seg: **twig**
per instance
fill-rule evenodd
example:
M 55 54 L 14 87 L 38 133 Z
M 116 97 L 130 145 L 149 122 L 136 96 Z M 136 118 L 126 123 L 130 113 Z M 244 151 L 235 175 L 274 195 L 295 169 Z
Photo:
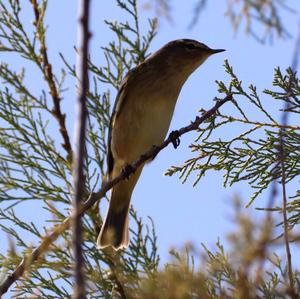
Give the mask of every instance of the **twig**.
M 258 127 L 267 127 L 276 128 L 283 129 L 281 128 L 294 130 L 296 131 L 300 130 L 300 126 L 287 125 L 283 126 L 282 124 L 276 123 L 266 123 L 248 120 L 241 119 L 232 117 L 233 116 L 221 115 L 220 116 L 220 117 L 226 120 L 234 122 L 238 122 L 251 125 L 254 125 Z
M 65 125 L 65 121 L 66 115 L 61 112 L 61 106 L 60 108 L 61 99 L 59 95 L 52 70 L 52 66 L 50 62 L 49 62 L 46 44 L 45 39 L 44 32 L 40 32 L 39 26 L 41 21 L 41 17 L 38 5 L 37 0 L 29 0 L 31 3 L 34 11 L 35 19 L 35 23 L 37 37 L 40 43 L 40 53 L 42 61 L 42 70 L 48 85 L 53 101 L 54 106 L 52 111 L 53 115 L 57 120 L 59 125 L 59 130 L 62 136 L 63 140 L 62 146 L 67 153 L 67 160 L 72 163 L 72 148 L 70 142 L 69 136 Z
M 75 299 L 85 299 L 84 260 L 82 250 L 82 224 L 80 210 L 81 205 L 83 200 L 85 184 L 84 171 L 84 164 L 86 152 L 85 149 L 87 113 L 86 98 L 88 90 L 88 50 L 90 34 L 89 31 L 89 12 L 90 0 L 79 0 L 79 10 L 78 55 L 78 78 L 79 82 L 78 86 L 77 109 L 77 120 L 75 132 L 75 143 L 73 171 L 74 171 L 74 191 L 72 223 L 73 233 L 72 239 L 73 243 L 73 251 L 75 262 L 74 274 L 75 278 L 73 297 Z
M 50 234 L 42 238 L 43 240 L 39 246 L 30 254 L 24 257 L 21 263 L 16 268 L 13 273 L 7 276 L 0 286 L 0 296 L 5 293 L 13 283 L 23 275 L 24 271 L 28 269 L 43 253 L 45 253 L 50 244 L 54 242 L 59 236 L 63 232 L 70 227 L 71 219 L 73 217 L 69 217 L 64 220 L 62 224 L 56 226 Z M 174 134 L 169 136 L 161 145 L 152 147 L 142 155 L 128 168 L 133 173 L 144 163 L 148 160 L 150 160 L 157 156 L 159 152 L 170 144 L 176 142 L 177 138 L 191 131 L 197 130 L 201 124 L 216 113 L 221 106 L 227 102 L 232 100 L 232 95 L 227 95 L 224 99 L 218 100 L 214 106 L 200 117 L 197 116 L 195 120 L 189 125 L 178 130 L 176 136 Z M 107 191 L 108 191 L 118 183 L 123 180 L 128 178 L 128 174 L 122 171 L 118 176 L 111 180 L 104 183 L 98 192 L 90 194 L 90 196 L 82 205 L 78 214 L 82 215 L 99 200 L 104 197 Z

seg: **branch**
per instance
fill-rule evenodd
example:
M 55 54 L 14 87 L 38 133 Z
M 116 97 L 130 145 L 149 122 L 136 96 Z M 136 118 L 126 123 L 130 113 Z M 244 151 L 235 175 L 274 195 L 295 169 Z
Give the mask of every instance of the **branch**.
M 283 129 L 287 129 L 291 130 L 298 131 L 300 130 L 300 126 L 288 125 L 284 125 L 277 123 L 267 123 L 255 121 L 252 121 L 248 119 L 247 120 L 225 115 L 218 115 L 222 118 L 226 120 L 231 121 L 238 122 L 250 125 L 254 125 L 258 127 L 266 127 Z
M 72 149 L 69 138 L 67 130 L 65 125 L 65 121 L 66 115 L 61 112 L 61 106 L 60 108 L 61 99 L 59 95 L 52 70 L 52 66 L 50 62 L 49 62 L 46 44 L 45 41 L 45 31 L 41 32 L 41 28 L 38 27 L 42 24 L 42 17 L 41 17 L 38 5 L 37 0 L 30 0 L 34 11 L 35 19 L 34 26 L 35 24 L 37 37 L 40 43 L 40 53 L 42 61 L 42 69 L 45 79 L 47 82 L 53 101 L 54 106 L 52 112 L 53 116 L 57 119 L 59 126 L 59 130 L 62 136 L 63 140 L 62 146 L 67 153 L 67 160 L 72 163 Z
M 77 124 L 75 134 L 75 157 L 73 166 L 74 174 L 74 188 L 73 211 L 72 219 L 73 217 L 73 234 L 72 238 L 73 244 L 73 251 L 75 262 L 75 267 L 74 272 L 75 280 L 73 298 L 76 299 L 85 299 L 84 259 L 82 252 L 82 224 L 80 210 L 84 194 L 85 181 L 84 174 L 84 162 L 86 154 L 85 148 L 86 132 L 87 110 L 86 102 L 87 102 L 86 96 L 88 91 L 88 50 L 90 34 L 89 31 L 89 10 L 90 0 L 79 0 L 80 9 L 79 10 L 79 26 L 78 47 L 79 51 L 78 58 L 78 76 L 79 84 L 77 102 Z
M 34 251 L 23 258 L 22 262 L 18 265 L 12 274 L 7 276 L 0 286 L 0 296 L 5 293 L 14 282 L 21 277 L 26 270 L 44 253 L 46 252 L 48 248 L 59 236 L 63 232 L 70 227 L 72 217 L 70 216 L 63 221 L 62 224 L 55 226 L 51 233 L 42 238 L 43 240 L 38 247 L 36 247 Z M 177 134 L 170 134 L 168 138 L 159 146 L 154 146 L 147 151 L 142 155 L 129 167 L 131 174 L 135 172 L 143 163 L 154 158 L 161 150 L 165 148 L 171 143 L 176 144 L 178 138 L 187 133 L 198 129 L 201 124 L 215 114 L 221 106 L 227 102 L 232 100 L 232 96 L 231 94 L 222 99 L 217 101 L 213 108 L 207 111 L 200 117 L 197 116 L 195 120 L 189 125 L 184 127 L 177 131 Z M 119 175 L 110 181 L 104 182 L 100 190 L 95 193 L 91 193 L 89 198 L 83 203 L 78 215 L 82 215 L 107 193 L 114 186 L 121 181 L 128 178 L 128 172 L 122 171 Z

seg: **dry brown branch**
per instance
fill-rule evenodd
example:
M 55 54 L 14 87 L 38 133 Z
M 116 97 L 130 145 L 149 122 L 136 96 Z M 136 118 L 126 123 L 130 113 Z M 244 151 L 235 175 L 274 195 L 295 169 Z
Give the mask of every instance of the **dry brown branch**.
M 30 254 L 24 257 L 21 263 L 16 268 L 13 273 L 7 276 L 0 286 L 0 296 L 5 293 L 14 282 L 21 277 L 26 270 L 43 254 L 45 253 L 50 244 L 54 242 L 59 236 L 63 232 L 70 227 L 71 217 L 69 217 L 64 220 L 62 224 L 55 226 L 51 233 L 45 236 L 39 246 Z M 128 169 L 130 169 L 132 174 L 144 163 L 148 160 L 150 160 L 157 156 L 160 151 L 165 148 L 171 143 L 176 143 L 178 138 L 187 133 L 198 129 L 201 124 L 215 114 L 221 106 L 227 102 L 232 100 L 232 95 L 227 95 L 224 99 L 218 100 L 214 106 L 200 117 L 197 116 L 195 120 L 191 124 L 180 129 L 174 134 L 170 134 L 168 138 L 159 146 L 154 146 L 147 151 L 136 160 Z M 128 177 L 128 172 L 122 171 L 118 176 L 111 180 L 103 183 L 101 189 L 97 192 L 90 194 L 89 198 L 83 203 L 80 209 L 80 215 L 84 214 L 89 209 L 109 191 L 115 185 Z
M 84 164 L 86 153 L 85 149 L 86 131 L 87 112 L 86 97 L 88 90 L 88 51 L 90 34 L 89 31 L 89 12 L 90 0 L 79 0 L 79 10 L 78 55 L 78 86 L 77 109 L 77 115 L 75 137 L 75 146 L 73 166 L 74 176 L 74 191 L 72 223 L 73 233 L 72 237 L 73 245 L 73 251 L 75 263 L 74 268 L 74 273 L 75 279 L 73 297 L 75 299 L 86 299 L 85 290 L 84 265 L 84 260 L 82 252 L 82 224 L 80 210 L 84 195 L 85 182 L 84 173 Z
M 35 20 L 34 24 L 36 28 L 37 37 L 40 43 L 40 52 L 42 63 L 42 69 L 44 76 L 49 88 L 49 90 L 53 100 L 53 108 L 52 112 L 53 116 L 57 119 L 59 126 L 59 130 L 62 136 L 63 140 L 62 146 L 67 153 L 67 159 L 71 164 L 72 160 L 72 150 L 68 133 L 65 125 L 65 121 L 66 115 L 61 112 L 61 99 L 59 95 L 52 70 L 52 65 L 49 61 L 45 38 L 44 27 L 42 31 L 41 27 L 41 17 L 39 8 L 37 0 L 30 0 L 34 11 Z

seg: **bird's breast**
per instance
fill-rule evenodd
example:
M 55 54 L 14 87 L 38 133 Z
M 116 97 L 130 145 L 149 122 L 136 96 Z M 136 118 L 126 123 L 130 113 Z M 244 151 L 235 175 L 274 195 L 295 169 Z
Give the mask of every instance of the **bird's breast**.
M 112 150 L 114 158 L 122 160 L 125 163 L 131 163 L 152 146 L 162 143 L 168 131 L 176 102 L 178 96 L 178 92 L 163 92 L 156 89 L 150 92 L 146 92 L 140 89 L 138 91 L 128 95 L 123 107 L 114 123 L 114 127 L 112 131 Z

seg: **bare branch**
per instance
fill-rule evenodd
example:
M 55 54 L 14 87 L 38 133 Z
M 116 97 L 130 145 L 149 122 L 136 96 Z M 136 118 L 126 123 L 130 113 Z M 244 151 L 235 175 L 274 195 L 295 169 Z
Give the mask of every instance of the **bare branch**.
M 23 275 L 24 272 L 42 255 L 46 252 L 48 248 L 60 235 L 62 233 L 70 227 L 72 217 L 68 217 L 59 225 L 55 226 L 50 234 L 45 236 L 40 244 L 31 254 L 24 256 L 22 262 L 18 265 L 13 273 L 7 276 L 0 286 L 0 296 L 7 292 L 10 286 Z M 151 148 L 137 159 L 129 168 L 132 174 L 144 163 L 148 160 L 150 160 L 157 156 L 160 151 L 165 148 L 171 143 L 176 143 L 177 139 L 186 133 L 197 130 L 201 124 L 215 114 L 221 106 L 227 102 L 232 100 L 232 96 L 231 94 L 222 99 L 217 101 L 214 107 L 204 113 L 201 117 L 197 117 L 191 124 L 178 130 L 176 136 L 172 134 L 160 145 Z M 78 215 L 82 215 L 107 193 L 107 192 L 118 183 L 128 177 L 128 173 L 122 172 L 112 180 L 105 182 L 98 192 L 90 194 L 90 196 L 82 205 Z
M 73 202 L 73 248 L 75 263 L 74 273 L 75 279 L 73 299 L 82 299 L 86 298 L 85 293 L 84 264 L 84 260 L 82 252 L 82 225 L 80 209 L 84 195 L 85 184 L 84 171 L 84 164 L 86 153 L 85 148 L 86 132 L 87 110 L 86 104 L 87 100 L 86 96 L 88 91 L 88 50 L 90 34 L 89 29 L 89 12 L 90 0 L 79 0 L 79 18 L 78 55 L 78 77 L 79 83 L 77 103 L 77 117 L 75 135 L 75 141 L 74 162 L 73 166 L 74 174 L 74 193 L 75 191 Z

